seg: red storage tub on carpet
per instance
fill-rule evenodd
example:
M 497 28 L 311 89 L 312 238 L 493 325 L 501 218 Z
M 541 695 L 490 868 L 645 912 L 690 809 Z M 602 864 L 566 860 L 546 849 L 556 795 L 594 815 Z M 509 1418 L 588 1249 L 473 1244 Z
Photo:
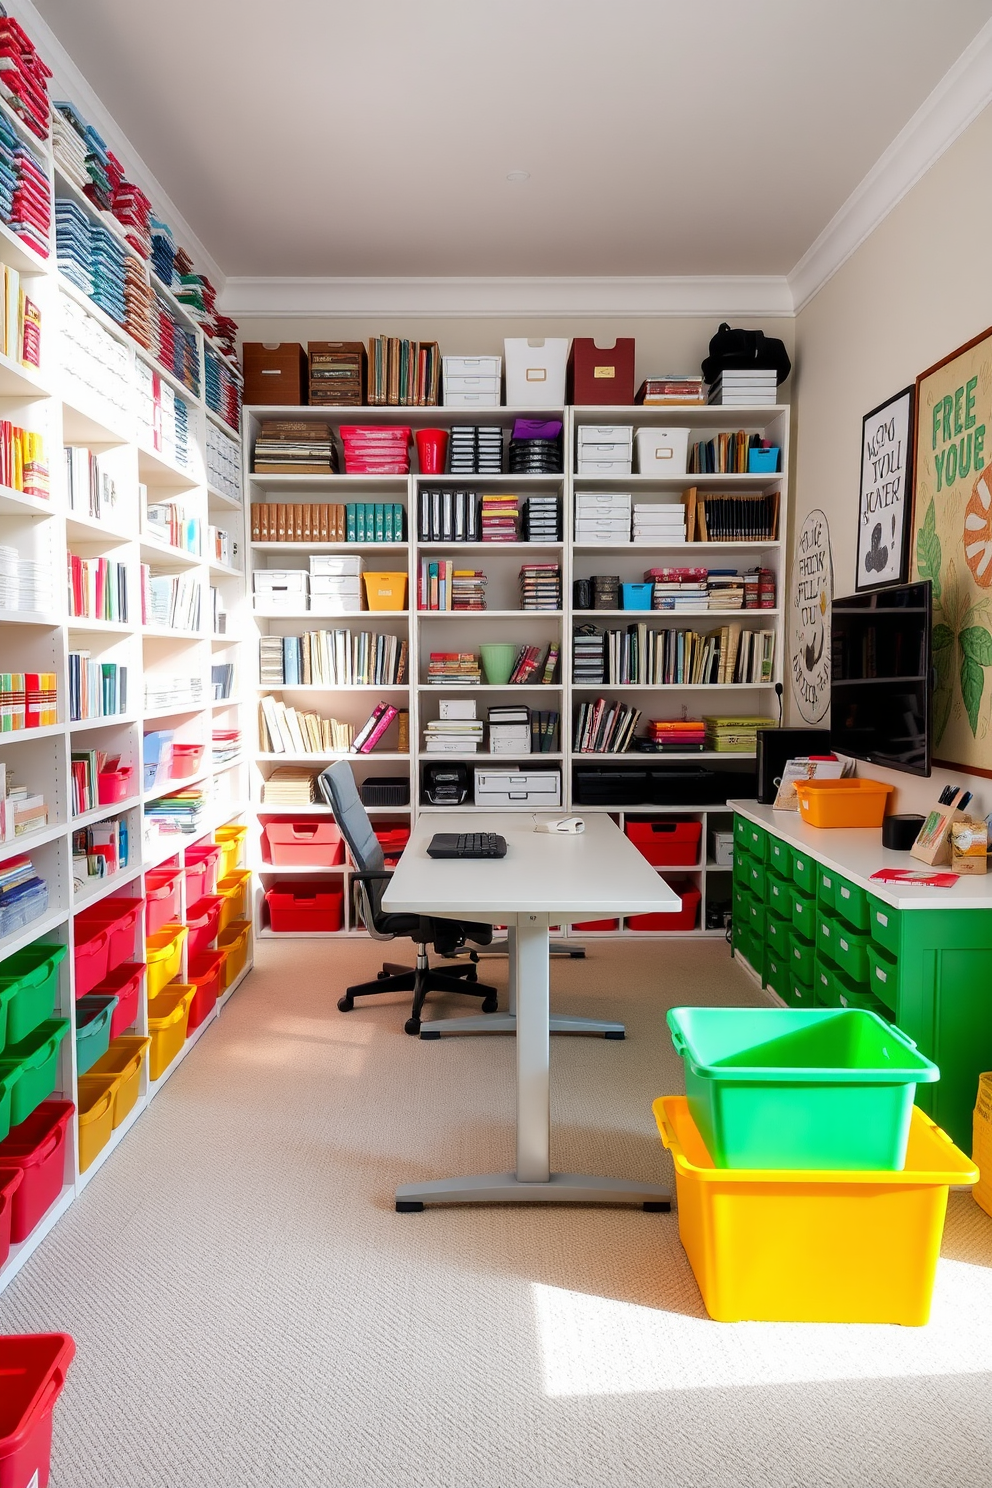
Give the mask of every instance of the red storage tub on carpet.
M 187 985 L 195 985 L 197 990 L 189 1011 L 187 1026 L 187 1037 L 200 1026 L 215 1006 L 222 986 L 226 952 L 222 950 L 212 950 L 188 955 Z
M 681 910 L 668 914 L 647 914 L 628 917 L 626 922 L 629 929 L 635 931 L 656 931 L 681 932 L 693 930 L 696 926 L 701 897 L 701 891 L 689 881 L 669 880 L 669 885 L 681 898 Z
M 343 863 L 345 849 L 340 830 L 334 823 L 311 820 L 266 822 L 265 832 L 270 860 L 274 866 L 303 867 L 332 867 Z
M 675 821 L 663 817 L 642 820 L 626 819 L 624 832 L 651 865 L 661 867 L 695 865 L 698 859 L 702 828 L 701 821 Z
M 5 1263 L 10 1251 L 14 1194 L 22 1182 L 23 1174 L 19 1168 L 0 1168 L 0 1269 Z
M 0 1143 L 0 1168 L 19 1168 L 22 1172 L 22 1183 L 14 1194 L 10 1240 L 16 1244 L 26 1239 L 61 1193 L 63 1185 L 67 1130 L 76 1107 L 70 1101 L 48 1100 L 41 1103 L 27 1120 L 12 1128 L 6 1139 Z
M 198 954 L 207 950 L 216 939 L 221 911 L 226 901 L 223 895 L 205 895 L 188 908 L 185 922 L 189 928 L 187 947 L 189 954 Z
M 302 883 L 284 884 L 266 891 L 265 898 L 268 906 L 271 929 L 276 933 L 311 932 L 327 932 L 341 930 L 343 911 L 343 894 L 340 889 L 328 888 L 322 884 Z
M 110 1032 L 111 1041 L 131 1027 L 137 1018 L 140 993 L 146 963 L 127 962 L 118 967 L 94 990 L 97 995 L 117 997 L 118 1003 L 113 1014 Z
M 112 971 L 124 962 L 132 959 L 135 953 L 135 933 L 144 905 L 143 898 L 108 898 L 80 913 L 76 918 L 77 928 L 80 924 L 104 929 L 107 933 L 107 972 Z
M 154 870 L 145 876 L 145 907 L 146 933 L 152 934 L 166 924 L 179 921 L 181 917 L 181 889 L 183 873 L 179 868 Z
M 0 1375 L 4 1382 L 0 1394 L 0 1488 L 45 1488 L 49 1484 L 53 1412 L 75 1352 L 73 1339 L 67 1334 L 0 1336 Z

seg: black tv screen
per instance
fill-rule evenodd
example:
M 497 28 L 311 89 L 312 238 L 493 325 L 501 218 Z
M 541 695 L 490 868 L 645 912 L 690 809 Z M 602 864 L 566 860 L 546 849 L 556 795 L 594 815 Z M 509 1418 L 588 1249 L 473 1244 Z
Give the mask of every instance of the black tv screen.
M 931 774 L 931 588 L 929 580 L 835 599 L 832 609 L 830 731 L 832 748 L 837 752 L 896 770 L 921 775 Z

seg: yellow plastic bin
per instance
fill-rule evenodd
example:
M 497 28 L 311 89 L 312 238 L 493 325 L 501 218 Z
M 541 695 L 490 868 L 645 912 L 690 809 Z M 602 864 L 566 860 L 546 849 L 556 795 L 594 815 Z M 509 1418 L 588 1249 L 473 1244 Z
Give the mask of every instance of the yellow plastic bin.
M 112 1125 L 114 1129 L 122 1124 L 136 1104 L 140 1089 L 141 1068 L 152 1039 L 142 1036 L 122 1035 L 112 1042 L 108 1051 L 91 1069 L 90 1074 L 117 1077 L 119 1082 L 115 1094 Z
M 80 1172 L 85 1171 L 105 1147 L 112 1134 L 115 1096 L 120 1082 L 120 1075 L 97 1075 L 90 1073 L 79 1077 L 77 1084 L 78 1093 L 77 1098 Z
M 219 879 L 217 886 L 217 894 L 223 897 L 224 902 L 220 910 L 218 927 L 221 932 L 234 920 L 244 920 L 248 910 L 248 897 L 250 888 L 251 874 L 249 870 L 239 870 Z
M 406 610 L 407 576 L 406 572 L 365 572 L 363 576 L 368 607 L 369 611 L 402 611 Z
M 150 1037 L 149 1064 L 150 1080 L 155 1081 L 167 1070 L 185 1044 L 190 1007 L 198 989 L 194 986 L 175 983 L 149 1003 L 148 1024 Z
M 898 1171 L 827 1171 L 730 1169 L 714 1167 L 682 1096 L 656 1099 L 653 1108 L 662 1141 L 672 1153 L 675 1168 L 680 1237 L 711 1318 L 721 1321 L 863 1322 L 923 1325 L 928 1321 L 949 1185 L 975 1185 L 978 1169 L 918 1107 L 913 1109 L 905 1169 Z
M 146 937 L 146 983 L 149 1001 L 153 999 L 179 974 L 183 944 L 188 934 L 188 926 L 171 923 Z
M 231 875 L 237 867 L 242 852 L 248 829 L 245 825 L 233 824 L 218 828 L 214 834 L 215 843 L 222 848 L 221 857 L 218 863 L 218 877 L 222 878 Z
M 247 963 L 252 925 L 249 920 L 235 920 L 228 924 L 226 928 L 217 936 L 217 948 L 228 951 L 224 971 L 224 986 L 229 988 L 241 973 Z

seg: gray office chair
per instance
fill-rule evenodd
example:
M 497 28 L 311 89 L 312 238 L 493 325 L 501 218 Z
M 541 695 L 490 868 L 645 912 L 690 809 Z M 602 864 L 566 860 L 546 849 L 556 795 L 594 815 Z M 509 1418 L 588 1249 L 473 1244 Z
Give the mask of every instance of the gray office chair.
M 355 997 L 410 990 L 414 993 L 411 1015 L 405 1024 L 406 1034 L 419 1035 L 424 1001 L 431 990 L 481 997 L 483 1013 L 496 1013 L 499 1004 L 496 988 L 478 983 L 475 959 L 442 972 L 429 967 L 427 948 L 430 944 L 438 954 L 447 954 L 470 942 L 484 947 L 492 941 L 492 927 L 486 924 L 383 911 L 381 901 L 391 870 L 385 868 L 382 849 L 359 795 L 349 761 L 341 760 L 324 770 L 317 779 L 323 799 L 333 807 L 336 820 L 359 871 L 350 878 L 358 886 L 362 919 L 372 938 L 383 941 L 406 936 L 418 944 L 415 969 L 385 962 L 376 980 L 348 988 L 336 1006 L 343 1012 L 352 1011 Z

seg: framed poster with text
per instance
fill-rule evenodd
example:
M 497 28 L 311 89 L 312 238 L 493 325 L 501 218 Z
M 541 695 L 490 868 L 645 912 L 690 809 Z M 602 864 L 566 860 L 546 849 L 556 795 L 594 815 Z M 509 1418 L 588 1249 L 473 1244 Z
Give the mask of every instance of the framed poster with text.
M 819 725 L 828 715 L 830 703 L 831 653 L 830 647 L 833 580 L 829 525 L 823 510 L 816 509 L 808 513 L 797 536 L 793 562 L 790 625 L 790 671 L 794 696 L 802 720 L 809 725 Z
M 934 686 L 932 755 L 934 764 L 992 777 L 992 738 L 989 731 L 992 708 L 992 467 L 992 328 L 920 375 L 917 380 L 913 576 L 931 580 L 934 612 L 933 647 Z
M 858 591 L 905 582 L 908 570 L 908 540 L 912 504 L 913 420 L 915 387 L 910 386 L 867 414 L 863 421 L 857 562 L 855 587 Z

